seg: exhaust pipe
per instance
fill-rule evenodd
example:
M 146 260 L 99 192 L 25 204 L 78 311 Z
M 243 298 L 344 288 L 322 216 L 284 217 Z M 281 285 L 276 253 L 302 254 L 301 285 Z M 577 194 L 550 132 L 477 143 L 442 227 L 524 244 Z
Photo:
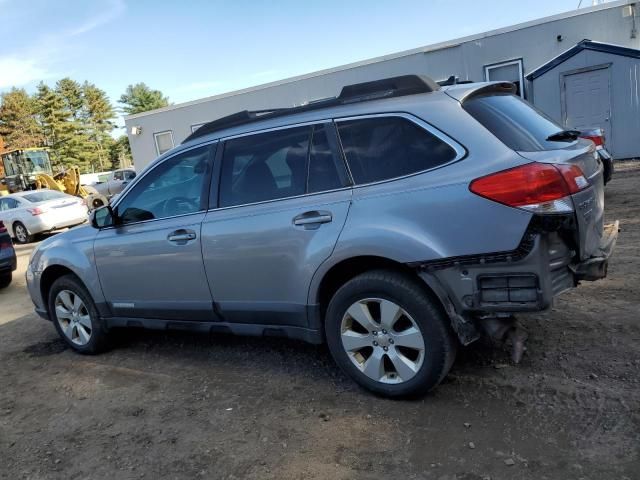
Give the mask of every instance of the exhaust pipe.
M 490 317 L 481 319 L 480 323 L 488 337 L 495 343 L 502 346 L 506 346 L 510 347 L 512 363 L 516 364 L 520 363 L 526 348 L 525 344 L 528 337 L 527 331 L 521 327 L 513 315 L 508 317 Z

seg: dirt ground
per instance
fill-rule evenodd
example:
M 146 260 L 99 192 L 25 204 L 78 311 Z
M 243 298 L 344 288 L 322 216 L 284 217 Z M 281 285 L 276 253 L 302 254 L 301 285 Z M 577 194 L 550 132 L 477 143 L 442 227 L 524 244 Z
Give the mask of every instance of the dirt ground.
M 581 287 L 558 298 L 551 312 L 522 318 L 531 335 L 522 365 L 511 366 L 506 352 L 475 345 L 461 352 L 449 376 L 437 390 L 420 401 L 382 400 L 356 387 L 336 369 L 325 348 L 287 340 L 136 331 L 121 332 L 111 352 L 97 356 L 80 356 L 65 348 L 51 324 L 36 317 L 26 292 L 23 274 L 32 246 L 19 248 L 20 269 L 12 286 L 0 292 L 0 478 L 121 479 L 134 478 L 365 479 L 392 478 L 453 480 L 510 479 L 640 479 L 640 163 L 621 164 L 606 192 L 608 220 L 620 219 L 622 230 L 607 279 Z

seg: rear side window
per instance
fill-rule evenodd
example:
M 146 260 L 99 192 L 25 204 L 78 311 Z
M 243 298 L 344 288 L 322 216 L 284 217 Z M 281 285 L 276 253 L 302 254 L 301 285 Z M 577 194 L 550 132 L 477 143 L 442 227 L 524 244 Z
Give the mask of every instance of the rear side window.
M 41 191 L 39 192 L 32 193 L 24 195 L 23 194 L 23 198 L 28 201 L 34 203 L 51 200 L 59 199 L 64 198 L 69 196 L 61 192 L 51 191 Z
M 405 118 L 389 116 L 385 117 L 365 118 L 338 122 L 338 130 L 346 158 L 355 183 L 362 184 L 395 178 L 433 168 L 451 161 L 456 157 L 456 151 L 450 146 L 431 133 Z
M 472 98 L 464 102 L 463 108 L 508 147 L 516 151 L 540 151 L 566 148 L 568 142 L 546 141 L 549 136 L 564 129 L 544 114 L 519 97 L 512 95 L 497 94 Z
M 224 207 L 252 203 L 305 194 L 306 189 L 307 163 L 312 126 L 287 129 L 247 136 L 230 140 L 225 143 L 220 184 L 220 206 Z

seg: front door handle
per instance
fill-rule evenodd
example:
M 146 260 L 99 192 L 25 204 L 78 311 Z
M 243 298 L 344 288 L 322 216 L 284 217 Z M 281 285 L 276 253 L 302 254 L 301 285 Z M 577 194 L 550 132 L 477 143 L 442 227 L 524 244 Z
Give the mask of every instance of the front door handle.
M 173 232 L 166 237 L 169 242 L 176 243 L 180 245 L 186 244 L 189 241 L 196 239 L 196 232 L 189 230 L 181 229 Z
M 297 226 L 303 226 L 306 228 L 318 228 L 320 224 L 332 222 L 332 216 L 331 212 L 325 211 L 309 211 L 296 216 L 293 219 L 293 224 Z

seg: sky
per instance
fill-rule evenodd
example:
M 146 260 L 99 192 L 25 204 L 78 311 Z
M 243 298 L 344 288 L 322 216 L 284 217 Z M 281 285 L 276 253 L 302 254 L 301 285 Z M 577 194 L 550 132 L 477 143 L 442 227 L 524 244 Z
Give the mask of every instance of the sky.
M 225 1 L 209 0 L 0 0 L 0 93 L 14 86 L 33 92 L 40 81 L 53 85 L 58 79 L 68 76 L 81 82 L 87 80 L 105 90 L 115 104 L 129 83 L 143 82 L 167 95 L 172 103 L 179 103 L 365 59 L 477 33 L 575 9 L 579 0 L 540 0 L 525 2 L 506 0 L 330 0 L 308 2 L 297 0 L 264 1 L 234 0 Z M 583 0 L 582 7 L 591 5 L 591 0 Z

